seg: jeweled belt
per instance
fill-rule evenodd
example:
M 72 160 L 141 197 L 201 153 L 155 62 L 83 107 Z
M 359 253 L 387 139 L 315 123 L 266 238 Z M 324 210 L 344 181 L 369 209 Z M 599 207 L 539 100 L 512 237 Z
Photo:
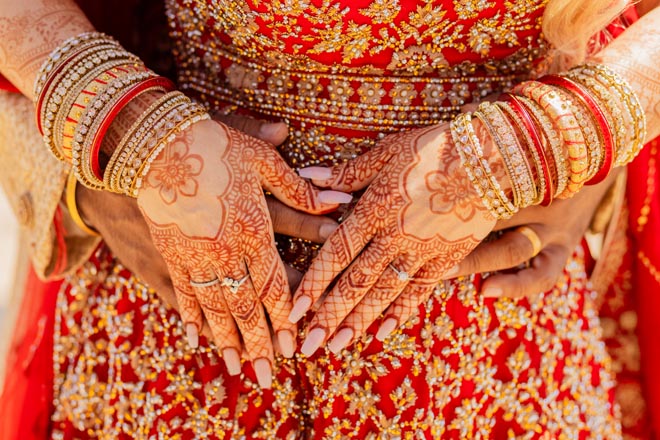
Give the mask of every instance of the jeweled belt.
M 340 129 L 363 131 L 393 132 L 405 128 L 434 124 L 451 119 L 463 104 L 480 100 L 486 95 L 507 89 L 514 83 L 527 77 L 528 73 L 514 73 L 503 75 L 488 75 L 477 72 L 473 75 L 449 76 L 401 76 L 355 75 L 294 71 L 270 67 L 252 60 L 245 59 L 219 47 L 200 47 L 206 54 L 202 60 L 206 69 L 191 69 L 181 74 L 180 78 L 182 87 L 203 96 L 209 104 L 227 104 L 286 121 L 293 125 L 329 126 Z

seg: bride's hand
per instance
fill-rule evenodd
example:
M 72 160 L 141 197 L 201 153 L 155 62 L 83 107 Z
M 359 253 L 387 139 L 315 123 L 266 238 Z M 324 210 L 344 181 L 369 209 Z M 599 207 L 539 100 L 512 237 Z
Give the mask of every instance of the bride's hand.
M 303 170 L 299 174 L 313 179 L 314 184 L 343 191 L 355 191 L 369 186 L 351 214 L 328 239 L 302 280 L 294 298 L 294 306 L 290 319 L 295 323 L 319 299 L 337 276 L 343 272 L 330 292 L 324 297 L 309 326 L 309 333 L 301 349 L 308 356 L 333 335 L 328 347 L 334 352 L 338 352 L 366 330 L 389 307 L 409 309 L 417 306 L 422 299 L 409 296 L 398 298 L 412 279 L 418 283 L 437 283 L 446 271 L 464 258 L 493 228 L 495 220 L 486 210 L 463 169 L 449 133 L 448 124 L 388 136 L 372 151 L 352 161 L 331 169 L 315 168 Z M 487 155 L 492 147 L 483 145 Z
M 347 196 L 333 191 L 320 192 L 295 174 L 285 163 L 272 146 L 214 121 L 201 121 L 178 135 L 152 164 L 138 197 L 138 203 L 150 230 L 155 245 L 164 258 L 171 276 L 181 316 L 192 339 L 199 333 L 205 316 L 231 375 L 240 373 L 240 353 L 243 345 L 252 362 L 260 384 L 265 387 L 270 387 L 273 355 L 270 326 L 275 333 L 281 347 L 292 347 L 296 328 L 286 318 L 291 309 L 291 305 L 286 274 L 273 240 L 273 229 L 263 193 L 264 188 L 287 205 L 306 212 L 318 214 L 335 209 L 337 202 L 345 201 Z

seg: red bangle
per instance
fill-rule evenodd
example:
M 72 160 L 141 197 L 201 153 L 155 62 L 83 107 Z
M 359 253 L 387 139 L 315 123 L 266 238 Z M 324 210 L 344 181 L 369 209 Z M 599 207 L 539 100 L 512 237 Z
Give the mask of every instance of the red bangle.
M 552 203 L 554 191 L 552 176 L 551 176 L 547 158 L 544 147 L 535 124 L 533 118 L 516 96 L 510 93 L 505 93 L 500 96 L 501 99 L 510 104 L 512 110 L 518 115 L 525 126 L 525 128 L 532 141 L 533 147 L 537 152 L 541 163 L 538 164 L 546 183 L 544 195 L 540 205 L 547 206 Z
M 104 117 L 100 125 L 98 130 L 95 134 L 90 147 L 91 167 L 94 174 L 99 180 L 103 180 L 99 162 L 99 154 L 102 142 L 108 129 L 116 117 L 130 101 L 140 94 L 154 88 L 163 88 L 167 91 L 172 91 L 175 87 L 174 83 L 166 77 L 159 76 L 147 79 L 131 87 L 125 93 L 112 107 Z
M 56 69 L 50 72 L 48 77 L 42 88 L 39 96 L 37 101 L 36 110 L 36 118 L 37 126 L 41 135 L 43 136 L 43 129 L 41 123 L 41 110 L 43 106 L 43 100 L 45 96 L 46 92 L 49 88 L 52 82 L 59 73 L 68 65 L 70 61 L 76 57 L 84 51 L 88 49 L 87 47 L 84 47 L 71 54 L 62 62 L 59 65 Z
M 565 89 L 577 96 L 586 107 L 590 110 L 593 117 L 600 129 L 601 138 L 604 147 L 603 162 L 600 168 L 596 173 L 589 181 L 585 182 L 585 185 L 594 185 L 601 182 L 608 176 L 611 171 L 613 166 L 614 144 L 611 128 L 601 108 L 591 95 L 578 84 L 567 78 L 557 75 L 548 75 L 538 80 L 547 84 L 557 86 Z

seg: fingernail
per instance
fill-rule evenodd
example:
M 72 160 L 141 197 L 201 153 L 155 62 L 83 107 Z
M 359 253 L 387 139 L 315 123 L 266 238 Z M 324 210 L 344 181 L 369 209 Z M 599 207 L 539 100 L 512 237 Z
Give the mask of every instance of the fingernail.
M 315 166 L 304 168 L 299 170 L 298 173 L 300 177 L 318 180 L 324 180 L 332 178 L 332 171 L 330 168 Z
M 287 330 L 280 330 L 277 334 L 279 346 L 283 356 L 287 358 L 292 358 L 294 354 L 295 348 L 295 340 L 292 333 Z
M 199 336 L 197 326 L 193 323 L 187 323 L 186 326 L 186 337 L 190 348 L 194 349 L 198 348 L 199 344 Z
M 376 338 L 382 342 L 395 330 L 398 325 L 398 320 L 394 318 L 387 318 L 381 325 L 377 332 Z
M 254 361 L 253 366 L 254 371 L 258 382 L 261 387 L 265 389 L 270 389 L 272 385 L 272 371 L 270 362 L 266 358 L 261 358 Z
M 483 292 L 483 296 L 487 298 L 497 298 L 501 297 L 503 293 L 501 288 L 491 287 L 487 287 Z
M 459 265 L 455 265 L 446 271 L 443 276 L 443 279 L 446 279 L 451 278 L 459 272 Z
M 335 354 L 338 354 L 341 350 L 347 346 L 352 339 L 354 334 L 353 330 L 349 328 L 343 328 L 337 333 L 328 345 L 329 349 Z
M 307 296 L 302 296 L 295 302 L 288 318 L 291 323 L 297 323 L 304 315 L 307 311 L 311 305 L 311 298 Z
M 311 356 L 321 345 L 325 339 L 326 333 L 322 328 L 316 328 L 310 331 L 301 348 L 301 352 L 307 356 Z
M 338 228 L 338 224 L 332 224 L 328 223 L 320 226 L 319 231 L 319 236 L 324 240 L 325 240 Z
M 324 191 L 320 191 L 318 196 L 318 200 L 322 203 L 327 204 L 341 204 L 350 203 L 353 199 L 352 195 L 343 192 L 331 190 Z
M 227 368 L 228 373 L 232 376 L 240 375 L 241 369 L 241 363 L 239 354 L 237 350 L 233 348 L 225 348 L 222 353 L 223 353 L 223 359 Z

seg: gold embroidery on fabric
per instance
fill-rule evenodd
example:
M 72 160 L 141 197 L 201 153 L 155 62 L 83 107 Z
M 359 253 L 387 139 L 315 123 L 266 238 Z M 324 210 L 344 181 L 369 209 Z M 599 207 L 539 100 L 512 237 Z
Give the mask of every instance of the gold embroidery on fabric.
M 149 427 L 157 426 L 160 433 L 180 428 L 198 438 L 206 438 L 214 432 L 231 432 L 233 437 L 274 439 L 284 419 L 304 417 L 310 420 L 326 419 L 324 432 L 307 432 L 311 438 L 338 439 L 351 438 L 365 424 L 373 424 L 380 434 L 368 438 L 396 438 L 404 431 L 440 438 L 451 430 L 464 438 L 491 438 L 494 418 L 515 422 L 532 437 L 546 431 L 554 438 L 578 438 L 586 430 L 594 438 L 620 438 L 620 430 L 613 416 L 608 413 L 608 391 L 614 386 L 606 371 L 609 364 L 591 297 L 581 295 L 586 279 L 580 255 L 570 262 L 564 278 L 554 290 L 538 298 L 530 307 L 516 300 L 497 300 L 492 314 L 468 277 L 439 286 L 420 312 L 404 326 L 408 329 L 420 325 L 419 337 L 398 329 L 384 344 L 383 350 L 367 352 L 373 336 L 364 337 L 339 355 L 337 364 L 329 353 L 310 359 L 298 354 L 294 360 L 278 359 L 278 369 L 292 369 L 294 362 L 303 368 L 311 393 L 304 408 L 295 403 L 297 393 L 304 393 L 289 381 L 275 382 L 275 400 L 256 432 L 246 433 L 238 418 L 249 409 L 265 404 L 256 384 L 248 383 L 248 392 L 239 394 L 235 410 L 227 399 L 228 387 L 218 376 L 204 385 L 180 364 L 180 360 L 196 359 L 200 366 L 219 362 L 212 345 L 195 352 L 187 348 L 181 321 L 168 314 L 156 296 L 135 279 L 120 276 L 126 271 L 116 263 L 87 264 L 74 276 L 69 277 L 58 297 L 54 353 L 55 367 L 55 431 L 59 422 L 69 420 L 95 438 L 115 438 L 122 433 L 138 439 L 149 438 Z M 139 315 L 147 317 L 139 344 L 131 345 L 127 338 L 136 332 L 135 311 L 118 312 L 117 305 L 126 300 L 143 302 Z M 493 356 L 509 339 L 521 336 L 526 343 L 509 352 L 501 364 L 493 365 Z M 459 324 L 445 307 L 454 297 L 467 312 L 467 321 Z M 379 383 L 402 366 L 391 392 L 383 393 Z M 455 404 L 448 421 L 435 413 Z M 352 420 L 335 415 L 340 401 Z M 163 416 L 176 405 L 180 415 L 169 420 Z M 93 373 L 98 367 L 109 372 L 105 380 Z M 594 364 L 600 365 L 597 386 L 593 385 Z M 149 385 L 160 379 L 168 380 L 164 389 Z M 467 383 L 474 388 L 466 397 L 460 398 Z M 136 375 L 132 380 L 123 374 L 129 366 Z M 301 438 L 302 431 L 289 433 L 290 438 Z M 560 383 L 552 379 L 558 372 L 564 377 Z M 419 378 L 423 378 L 424 388 L 419 388 Z M 539 360 L 532 362 L 532 351 Z
M 191 43 L 200 38 L 199 30 L 211 22 L 217 35 L 226 35 L 232 39 L 231 49 L 237 56 L 265 61 L 269 67 L 290 70 L 355 74 L 383 74 L 385 66 L 395 75 L 418 75 L 432 73 L 436 75 L 454 75 L 474 69 L 474 63 L 450 67 L 441 52 L 449 49 L 466 55 L 489 56 L 494 45 L 509 49 L 511 54 L 503 59 L 482 59 L 481 64 L 491 72 L 500 73 L 527 69 L 522 61 L 538 56 L 538 51 L 531 48 L 539 45 L 540 13 L 547 0 L 504 1 L 500 5 L 482 0 L 454 0 L 454 4 L 435 0 L 417 0 L 415 9 L 402 8 L 399 1 L 377 0 L 364 9 L 343 0 L 324 0 L 319 4 L 306 0 L 274 0 L 267 2 L 256 0 L 217 0 L 209 2 L 190 0 L 180 0 L 181 8 L 172 0 L 168 0 L 170 19 L 182 25 L 183 33 L 180 37 Z M 520 41 L 518 33 L 537 30 L 535 40 Z M 391 57 L 392 63 L 379 64 L 369 61 L 374 57 Z M 340 56 L 335 62 L 325 63 L 318 60 L 335 54 Z M 490 8 L 487 19 L 472 20 Z

